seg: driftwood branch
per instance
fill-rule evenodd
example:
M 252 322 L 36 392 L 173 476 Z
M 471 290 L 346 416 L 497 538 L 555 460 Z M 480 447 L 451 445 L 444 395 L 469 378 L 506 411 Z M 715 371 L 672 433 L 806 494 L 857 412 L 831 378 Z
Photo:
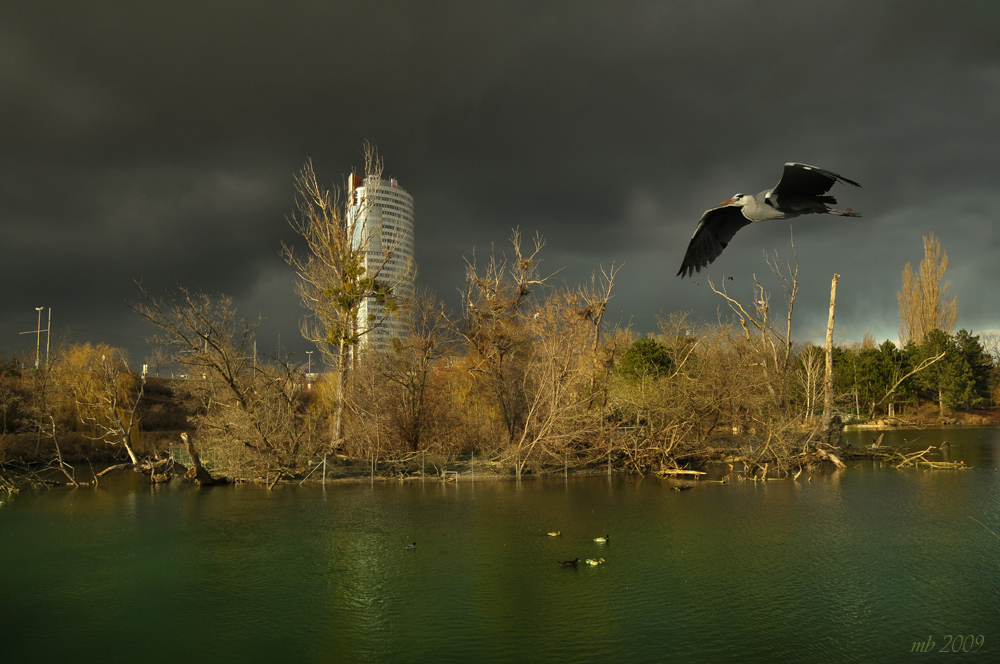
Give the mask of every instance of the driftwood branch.
M 931 446 L 924 450 L 911 454 L 905 455 L 901 455 L 901 460 L 893 467 L 898 468 L 910 466 L 926 465 L 934 469 L 955 469 L 957 470 L 970 469 L 970 467 L 965 465 L 964 461 L 936 462 L 928 460 L 925 455 L 936 447 Z
M 659 476 L 663 476 L 686 475 L 698 477 L 699 476 L 706 475 L 707 473 L 702 471 L 679 469 L 662 469 L 656 471 L 655 474 Z
M 900 378 L 887 392 L 884 397 L 873 406 L 869 415 L 869 419 L 873 418 L 877 408 L 893 395 L 901 383 L 911 376 L 925 369 L 945 357 L 945 352 L 942 353 L 932 358 L 927 358 L 923 361 L 914 369 Z

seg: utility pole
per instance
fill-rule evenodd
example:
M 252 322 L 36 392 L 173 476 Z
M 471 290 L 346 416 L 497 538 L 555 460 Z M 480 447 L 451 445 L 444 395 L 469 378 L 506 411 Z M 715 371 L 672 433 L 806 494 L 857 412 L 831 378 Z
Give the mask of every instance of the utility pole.
M 51 334 L 51 306 L 48 309 L 48 321 L 46 333 L 47 334 L 46 355 L 46 361 L 45 366 L 46 370 L 48 369 Z
M 40 355 L 40 335 L 41 329 L 40 325 L 41 313 L 45 307 L 36 307 L 36 311 L 38 312 L 38 320 L 36 330 L 36 352 L 35 365 L 36 371 L 39 367 Z
M 308 360 L 307 365 L 306 381 L 307 389 L 310 390 L 312 389 L 311 376 L 312 376 L 311 367 L 311 355 L 313 351 L 306 351 L 307 356 Z M 311 432 L 310 434 L 310 442 L 311 440 Z
M 46 307 L 35 307 L 38 314 L 38 318 L 36 330 L 23 332 L 19 334 L 36 334 L 36 350 L 35 365 L 36 371 L 40 366 L 40 335 L 42 330 L 41 325 L 41 313 Z M 48 367 L 48 358 L 50 342 L 51 318 L 51 308 L 49 308 L 49 319 L 47 333 L 46 361 L 45 366 Z

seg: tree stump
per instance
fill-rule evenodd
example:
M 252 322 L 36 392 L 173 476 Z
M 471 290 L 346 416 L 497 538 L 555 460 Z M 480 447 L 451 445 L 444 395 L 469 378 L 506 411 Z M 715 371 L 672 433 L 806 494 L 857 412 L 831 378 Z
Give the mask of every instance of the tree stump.
M 228 478 L 214 478 L 202 465 L 198 454 L 194 446 L 189 437 L 186 433 L 181 433 L 181 438 L 186 447 L 191 460 L 192 465 L 185 475 L 185 478 L 194 480 L 201 486 L 223 485 L 231 483 Z

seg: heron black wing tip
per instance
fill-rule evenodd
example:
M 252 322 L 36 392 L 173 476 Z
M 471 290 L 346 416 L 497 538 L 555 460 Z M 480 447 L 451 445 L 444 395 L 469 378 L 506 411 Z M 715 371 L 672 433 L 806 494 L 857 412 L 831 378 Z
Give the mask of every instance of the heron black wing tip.
M 702 267 L 701 265 L 694 264 L 684 263 L 681 267 L 676 276 L 682 278 L 689 277 L 693 277 L 696 272 L 700 272 Z

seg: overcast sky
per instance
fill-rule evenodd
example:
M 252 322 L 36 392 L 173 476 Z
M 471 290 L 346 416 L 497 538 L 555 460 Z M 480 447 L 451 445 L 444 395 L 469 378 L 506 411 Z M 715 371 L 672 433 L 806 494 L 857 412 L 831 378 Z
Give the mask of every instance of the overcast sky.
M 621 267 L 607 319 L 650 333 L 659 314 L 685 310 L 710 321 L 728 310 L 701 275 L 675 277 L 689 239 L 703 211 L 738 192 L 753 193 L 776 185 L 784 161 L 812 163 L 860 182 L 862 189 L 837 185 L 831 193 L 863 217 L 812 216 L 745 227 L 707 273 L 740 299 L 749 299 L 754 273 L 774 289 L 773 304 L 783 299 L 763 259 L 766 252 L 791 260 L 790 225 L 800 265 L 795 337 L 819 342 L 824 336 L 831 278 L 838 272 L 836 338 L 859 342 L 868 329 L 880 340 L 898 338 L 898 293 L 904 263 L 921 261 L 923 234 L 936 233 L 948 253 L 951 293 L 958 297 L 959 325 L 976 333 L 1000 330 L 1000 226 L 995 202 L 1000 185 L 1000 4 L 992 0 L 939 2 L 807 1 L 771 2 L 651 1 L 581 2 L 210 0 L 161 2 L 34 0 L 2 3 L 0 28 L 0 352 L 34 350 L 37 307 L 52 307 L 53 340 L 102 341 L 129 348 L 138 361 L 153 330 L 124 304 L 139 297 L 134 278 L 161 295 L 177 285 L 233 296 L 242 315 L 266 317 L 257 346 L 306 351 L 297 326 L 304 313 L 293 292 L 293 275 L 278 255 L 282 244 L 296 239 L 285 219 L 293 204 L 293 174 L 311 157 L 321 180 L 337 185 L 361 163 L 364 140 L 378 146 L 388 175 L 415 197 L 418 280 L 457 309 L 466 256 L 507 248 L 511 228 L 546 237 L 543 269 L 574 285 L 613 263 Z

